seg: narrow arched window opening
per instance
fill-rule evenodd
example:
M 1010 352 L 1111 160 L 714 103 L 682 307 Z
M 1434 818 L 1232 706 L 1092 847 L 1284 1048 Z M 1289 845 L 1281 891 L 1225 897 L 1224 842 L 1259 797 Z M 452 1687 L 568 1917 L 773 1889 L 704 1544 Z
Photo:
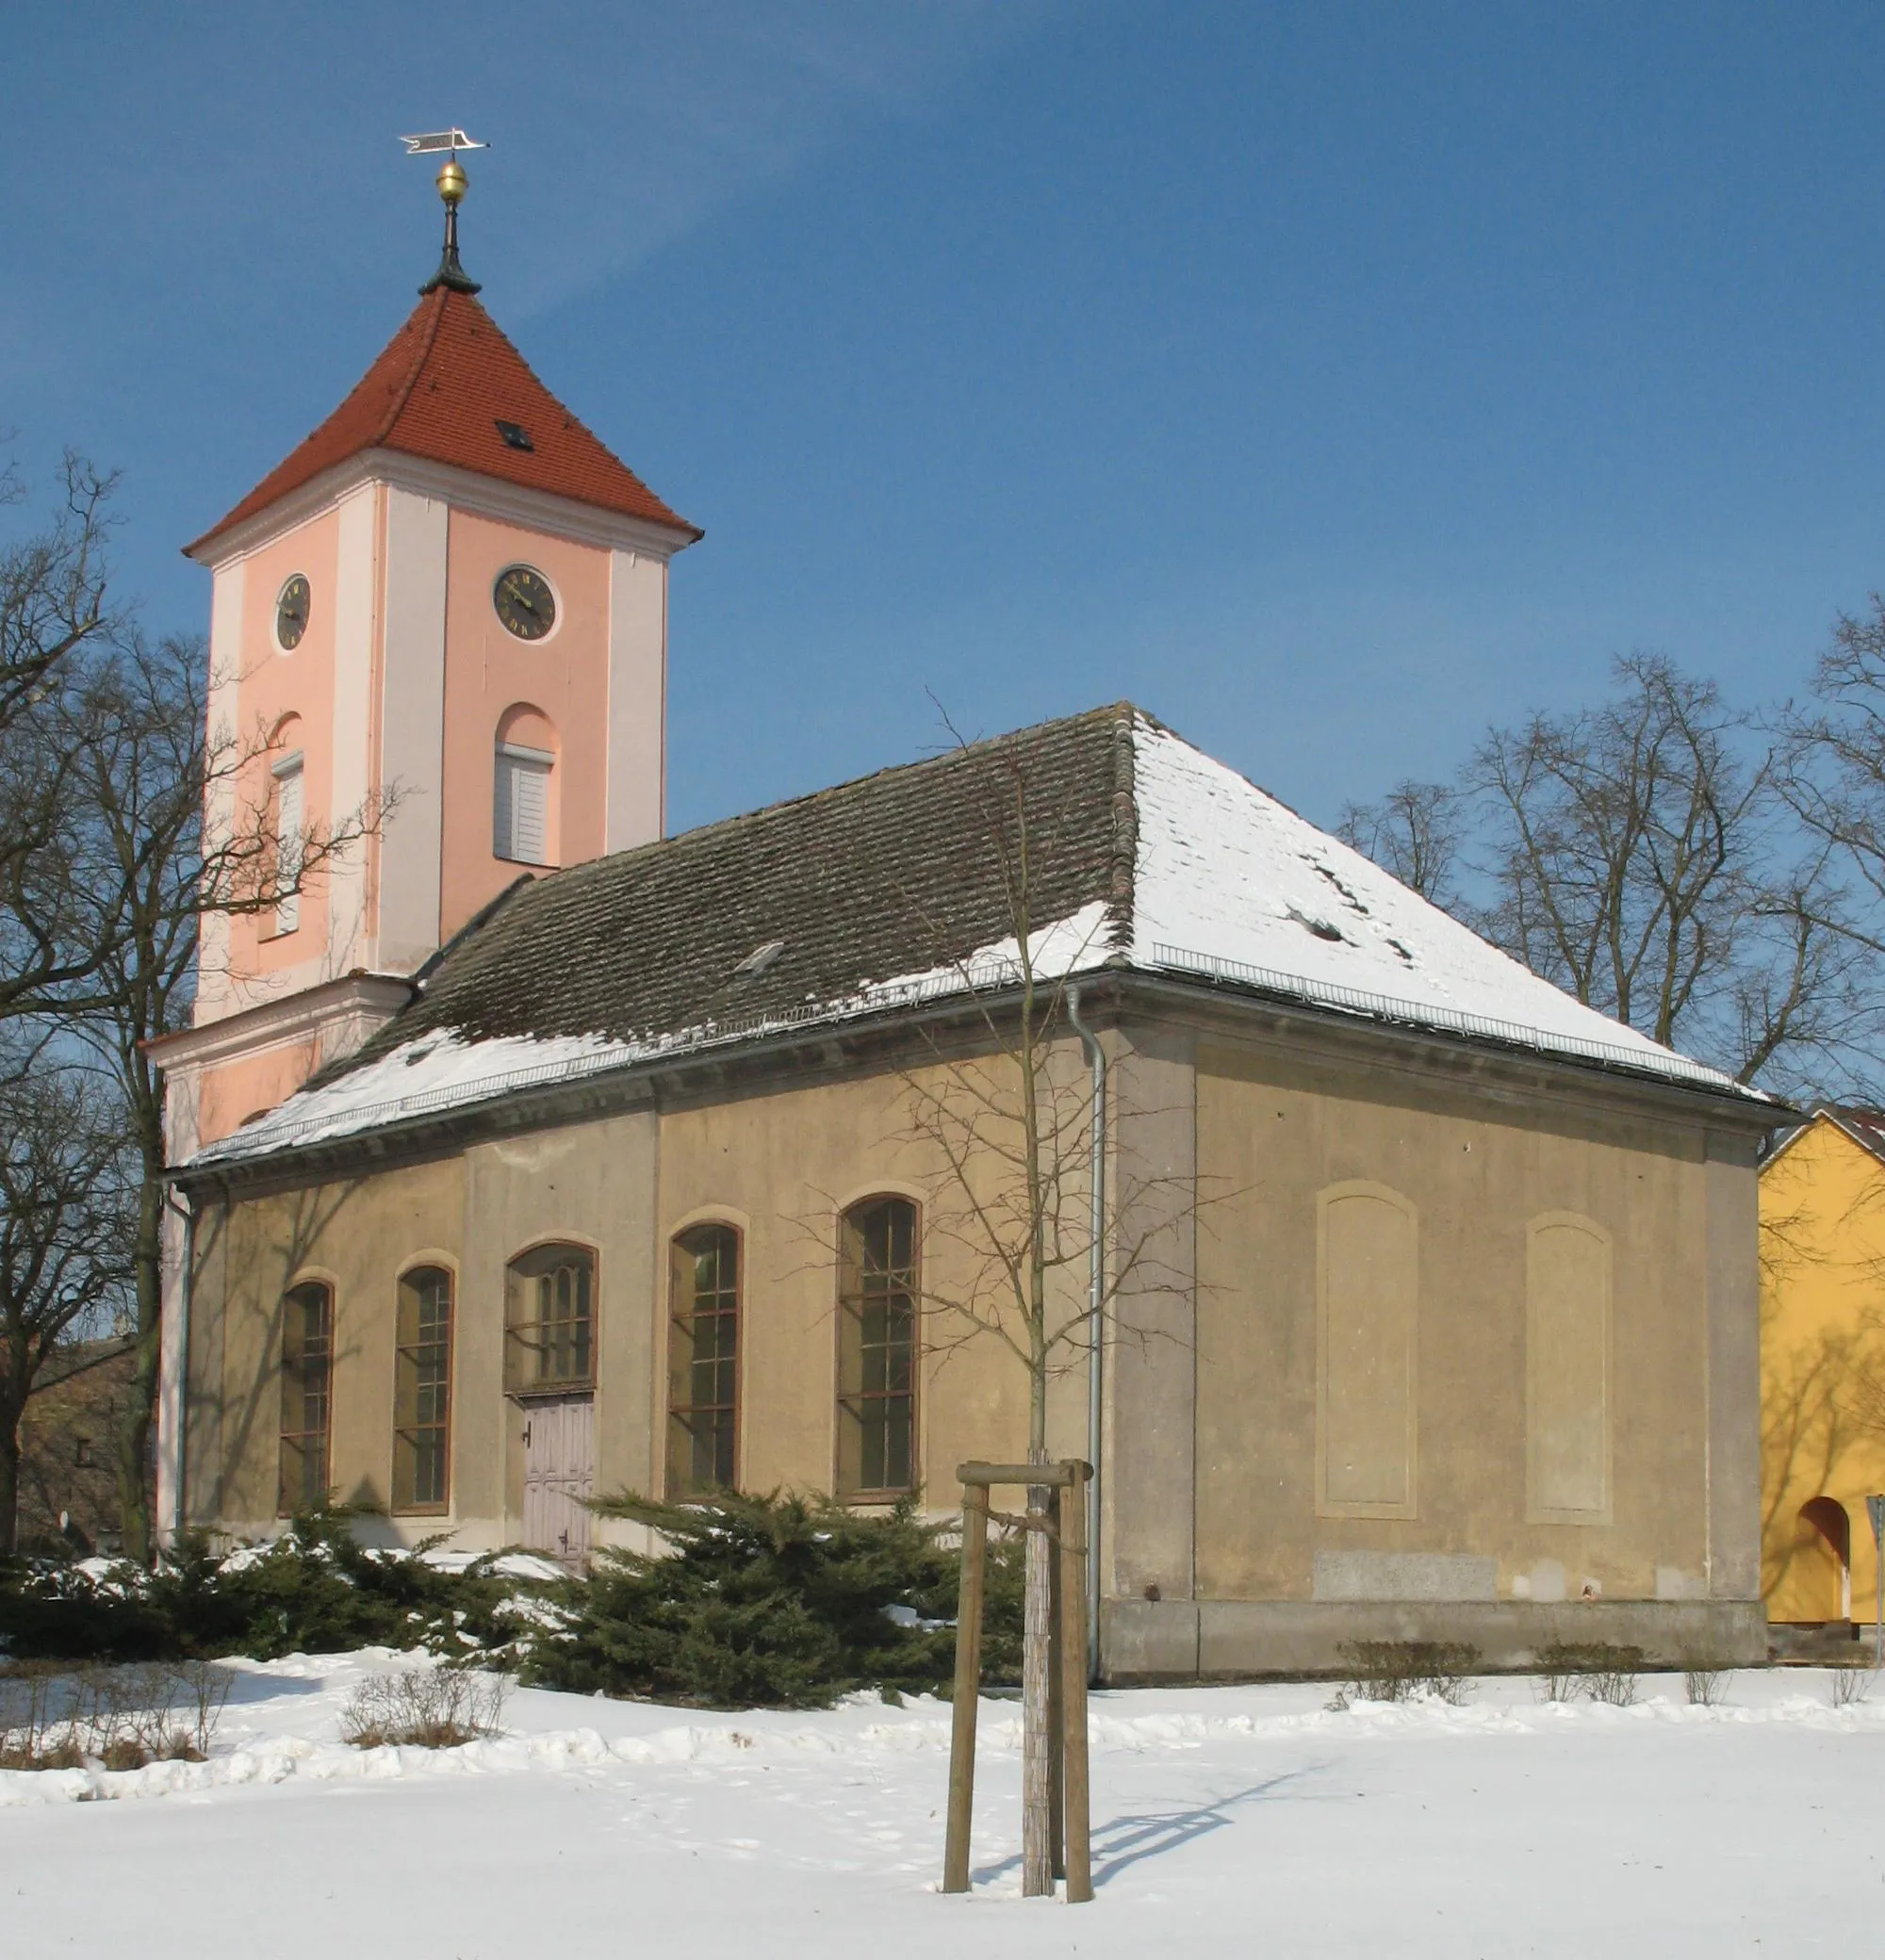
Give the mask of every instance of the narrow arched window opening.
M 393 1505 L 401 1511 L 444 1511 L 449 1505 L 451 1389 L 453 1306 L 451 1275 L 442 1268 L 426 1266 L 406 1273 L 399 1283 L 396 1361 Z
M 331 1481 L 330 1452 L 332 1396 L 333 1293 L 326 1284 L 312 1281 L 291 1288 L 283 1300 L 277 1511 L 284 1516 L 321 1507 L 328 1501 Z
M 296 932 L 300 923 L 301 889 L 305 858 L 305 822 L 303 753 L 299 744 L 300 724 L 292 715 L 278 727 L 272 744 L 276 752 L 270 763 L 268 848 L 271 858 L 269 873 L 273 900 L 272 931 L 277 937 Z
M 841 1227 L 838 1489 L 844 1497 L 902 1494 L 915 1488 L 916 1380 L 918 1334 L 917 1210 L 907 1199 L 884 1197 L 865 1200 L 845 1212 Z
M 493 850 L 498 859 L 532 865 L 548 865 L 555 861 L 556 840 L 555 776 L 557 762 L 557 735 L 548 718 L 533 708 L 520 704 L 506 711 L 500 722 L 495 745 L 493 808 Z
M 669 1396 L 667 1494 L 672 1498 L 735 1486 L 740 1303 L 740 1243 L 738 1232 L 727 1225 L 710 1224 L 693 1228 L 672 1240 L 670 1262 Z

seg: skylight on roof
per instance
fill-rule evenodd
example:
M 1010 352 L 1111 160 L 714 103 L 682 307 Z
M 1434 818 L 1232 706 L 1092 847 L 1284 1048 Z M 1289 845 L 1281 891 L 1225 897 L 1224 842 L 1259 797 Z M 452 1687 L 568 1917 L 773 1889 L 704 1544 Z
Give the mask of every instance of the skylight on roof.
M 507 447 L 523 451 L 533 451 L 534 444 L 526 429 L 517 423 L 494 417 L 494 425 Z
M 755 977 L 768 969 L 783 952 L 785 943 L 781 939 L 765 942 L 756 949 L 736 966 L 733 975 L 735 979 Z

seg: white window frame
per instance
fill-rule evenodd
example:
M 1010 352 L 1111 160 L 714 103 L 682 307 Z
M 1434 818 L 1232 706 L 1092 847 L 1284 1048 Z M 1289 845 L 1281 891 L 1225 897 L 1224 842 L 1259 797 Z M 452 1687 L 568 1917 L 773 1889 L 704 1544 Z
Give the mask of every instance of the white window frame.
M 553 753 L 501 741 L 497 744 L 494 773 L 494 856 L 504 861 L 545 866 L 549 864 L 550 793 L 557 759 Z M 541 784 L 541 807 L 537 814 L 538 833 L 533 853 L 528 834 L 520 828 L 516 785 L 523 780 L 534 780 Z

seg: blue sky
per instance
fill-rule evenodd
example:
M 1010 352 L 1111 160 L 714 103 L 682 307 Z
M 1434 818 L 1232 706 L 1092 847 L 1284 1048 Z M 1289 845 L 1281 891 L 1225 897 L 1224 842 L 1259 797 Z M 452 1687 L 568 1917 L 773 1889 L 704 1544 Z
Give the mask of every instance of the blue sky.
M 513 6 L 119 8 L 80 3 L 25 10 L 10 24 L 0 162 L 0 421 L 27 472 L 43 479 L 67 443 L 123 469 L 122 569 L 160 629 L 204 626 L 208 580 L 175 554 L 325 415 L 402 319 L 437 251 L 430 171 L 401 156 L 396 133 L 459 121 L 495 147 L 473 160 L 464 253 L 488 304 L 549 383 L 708 538 L 678 562 L 672 603 L 672 824 L 680 827 L 927 751 L 940 740 L 932 694 L 973 733 L 1130 695 L 1320 821 L 1400 776 L 1446 772 L 1488 722 L 1593 696 L 1615 651 L 1663 650 L 1749 700 L 1798 687 L 1836 612 L 1884 583 L 1885 11 L 1863 4 L 1288 5 Z

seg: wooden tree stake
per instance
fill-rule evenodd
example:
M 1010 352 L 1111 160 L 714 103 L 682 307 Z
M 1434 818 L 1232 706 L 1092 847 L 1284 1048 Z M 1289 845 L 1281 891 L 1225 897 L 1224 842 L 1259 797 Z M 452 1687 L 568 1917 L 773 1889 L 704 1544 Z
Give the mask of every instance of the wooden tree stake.
M 1048 1799 L 1050 1868 L 1055 1880 L 1066 1876 L 1063 1756 L 1065 1744 L 1064 1704 L 1064 1664 L 1065 1560 L 1059 1554 L 1068 1492 L 1058 1485 L 1050 1492 L 1048 1514 L 1052 1525 L 1049 1543 L 1051 1598 L 1050 1620 L 1048 1707 L 1049 1788 Z
M 1088 1687 L 1089 1659 L 1086 1634 L 1087 1566 L 1086 1488 L 1091 1467 L 1078 1462 L 1068 1466 L 1075 1472 L 1074 1482 L 1060 1493 L 1059 1571 L 1061 1690 L 1058 1705 L 1063 1735 L 1062 1802 L 1064 1815 L 1066 1897 L 1067 1903 L 1091 1903 Z
M 1051 1487 L 1053 1495 L 1048 1520 L 1056 1551 L 1050 1714 L 1054 1792 L 1052 1838 L 1055 1875 L 1064 1876 L 1067 1903 L 1092 1901 L 1088 1728 L 1087 1557 L 1086 1486 L 1093 1472 L 1086 1462 L 1071 1460 L 1054 1464 L 963 1463 L 958 1471 L 963 1484 L 961 1570 L 959 1595 L 952 1740 L 942 1892 L 968 1892 L 975 1762 L 991 1487 L 999 1483 Z
M 959 1592 L 951 1754 L 944 1868 L 942 1892 L 962 1893 L 969 1889 L 970 1843 L 983 1614 L 985 1558 L 990 1500 L 988 1484 L 968 1484 L 964 1487 L 960 1577 Z

